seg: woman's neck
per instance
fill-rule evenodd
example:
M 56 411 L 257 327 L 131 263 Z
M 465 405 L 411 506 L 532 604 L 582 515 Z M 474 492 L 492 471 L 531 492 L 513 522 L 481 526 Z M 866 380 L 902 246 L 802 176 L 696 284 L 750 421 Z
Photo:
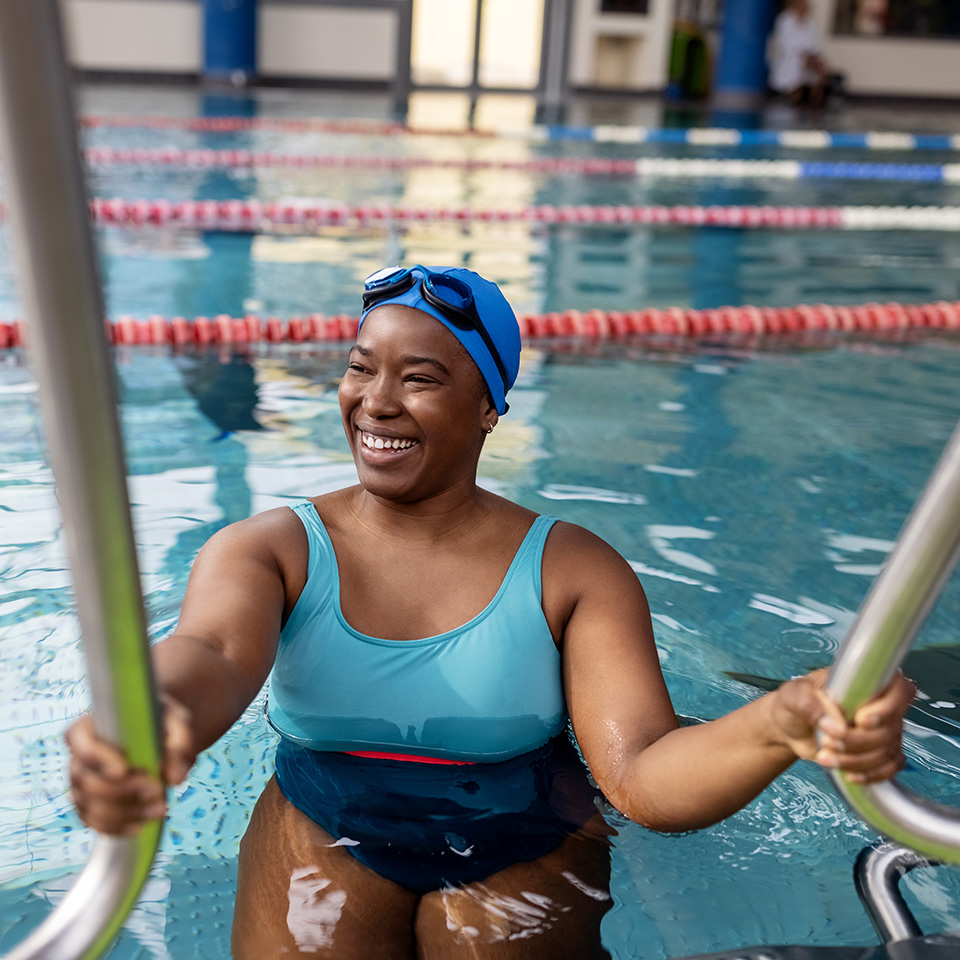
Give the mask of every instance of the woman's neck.
M 387 500 L 372 494 L 360 487 L 353 488 L 350 506 L 351 521 L 384 537 L 402 538 L 410 542 L 438 541 L 448 539 L 459 539 L 465 531 L 472 530 L 494 511 L 499 498 L 473 484 L 447 490 L 437 495 L 410 503 Z

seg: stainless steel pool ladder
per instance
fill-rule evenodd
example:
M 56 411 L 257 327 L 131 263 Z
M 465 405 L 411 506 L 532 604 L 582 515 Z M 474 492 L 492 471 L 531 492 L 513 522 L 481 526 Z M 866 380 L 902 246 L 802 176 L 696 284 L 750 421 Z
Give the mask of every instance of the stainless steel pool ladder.
M 68 70 L 64 59 L 57 0 L 0 0 L 0 143 L 4 164 L 4 191 L 18 259 L 21 297 L 29 320 L 29 347 L 38 383 L 51 463 L 62 510 L 98 732 L 124 749 L 132 764 L 157 774 L 160 753 L 155 702 L 116 407 L 114 374 L 104 337 L 104 315 L 81 167 Z M 133 838 L 98 837 L 88 866 L 46 921 L 8 956 L 8 960 L 74 960 L 98 957 L 106 950 L 133 905 L 146 878 L 159 841 L 161 826 L 154 822 Z

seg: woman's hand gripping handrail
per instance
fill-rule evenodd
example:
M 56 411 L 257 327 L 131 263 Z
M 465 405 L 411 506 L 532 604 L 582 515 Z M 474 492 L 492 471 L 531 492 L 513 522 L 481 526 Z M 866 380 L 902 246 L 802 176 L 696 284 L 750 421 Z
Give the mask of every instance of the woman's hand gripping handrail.
M 881 574 L 876 579 L 838 653 L 827 684 L 827 691 L 851 718 L 856 709 L 887 684 L 901 664 L 915 636 L 960 556 L 960 430 L 958 426 L 905 526 Z M 851 784 L 841 772 L 830 772 L 836 788 L 861 817 L 883 834 L 931 859 L 960 864 L 960 809 L 936 804 L 893 781 L 870 785 Z
M 127 494 L 113 370 L 104 338 L 103 311 L 80 162 L 75 120 L 56 0 L 1 0 L 0 5 L 0 145 L 22 297 L 30 323 L 29 337 L 48 440 L 48 449 L 62 509 L 98 732 L 124 750 L 131 765 L 159 776 L 160 756 L 157 713 Z M 132 838 L 99 837 L 88 865 L 66 897 L 38 929 L 8 955 L 8 960 L 91 960 L 106 950 L 136 899 L 149 870 L 162 827 L 153 821 Z

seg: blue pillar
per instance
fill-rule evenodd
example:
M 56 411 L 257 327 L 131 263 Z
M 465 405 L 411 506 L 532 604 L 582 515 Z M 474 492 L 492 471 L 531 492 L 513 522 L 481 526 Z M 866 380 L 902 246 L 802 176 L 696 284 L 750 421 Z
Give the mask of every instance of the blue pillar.
M 203 0 L 204 52 L 203 74 L 206 78 L 228 80 L 240 86 L 256 75 L 257 0 Z
M 767 68 L 766 63 L 766 46 L 774 15 L 774 0 L 726 0 L 714 84 L 714 95 L 720 102 L 747 106 L 760 101 L 766 89 Z

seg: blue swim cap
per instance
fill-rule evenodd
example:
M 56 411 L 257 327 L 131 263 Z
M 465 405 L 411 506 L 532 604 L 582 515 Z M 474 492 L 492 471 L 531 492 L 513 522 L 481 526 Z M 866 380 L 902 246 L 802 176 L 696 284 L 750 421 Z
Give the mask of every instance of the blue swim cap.
M 409 306 L 428 314 L 444 324 L 457 338 L 467 351 L 481 372 L 499 414 L 504 414 L 507 408 L 505 393 L 514 385 L 519 369 L 521 342 L 518 324 L 514 312 L 496 284 L 464 267 L 412 267 L 409 272 L 416 280 L 409 288 L 391 297 L 387 295 L 364 311 L 360 321 L 361 325 L 370 312 L 388 303 Z M 458 325 L 439 308 L 425 300 L 422 293 L 424 270 L 428 274 L 441 274 L 455 278 L 469 287 L 478 314 L 502 362 L 505 376 L 501 375 L 496 362 L 481 334 L 476 329 L 465 329 Z

